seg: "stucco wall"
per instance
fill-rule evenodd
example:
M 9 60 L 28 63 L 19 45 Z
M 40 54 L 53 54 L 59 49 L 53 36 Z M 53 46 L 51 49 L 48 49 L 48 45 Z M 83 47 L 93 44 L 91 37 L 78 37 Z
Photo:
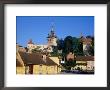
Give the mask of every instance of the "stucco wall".
M 45 74 L 43 75 L 48 74 L 53 74 L 51 75 L 59 73 L 61 70 L 57 65 L 53 66 L 48 66 L 44 65 L 40 66 L 42 65 L 33 65 L 33 74 Z M 25 74 L 25 67 L 16 67 L 16 74 Z
M 73 68 L 75 69 L 79 68 L 78 67 L 83 69 L 84 70 L 88 69 L 87 68 L 86 66 L 82 65 L 77 65 Z
M 94 68 L 94 61 L 87 61 L 87 70 L 93 70 Z
M 57 74 L 58 69 L 57 71 L 57 65 L 53 66 L 49 66 L 43 65 L 42 66 L 38 65 L 34 65 L 33 68 L 33 74 Z
M 80 63 L 87 63 L 87 66 L 83 65 L 76 65 L 74 68 L 75 69 L 79 68 L 78 67 L 83 69 L 84 70 L 93 70 L 94 66 L 94 61 L 76 61 L 77 64 Z
M 16 74 L 25 74 L 25 67 L 16 67 Z

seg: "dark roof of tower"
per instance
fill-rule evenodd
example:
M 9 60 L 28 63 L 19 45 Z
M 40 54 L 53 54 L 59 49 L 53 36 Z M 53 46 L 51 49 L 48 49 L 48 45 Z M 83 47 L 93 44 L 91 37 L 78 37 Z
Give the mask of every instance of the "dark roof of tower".
M 28 43 L 29 44 L 34 44 L 32 41 L 32 39 L 30 39 Z
M 47 38 L 52 38 L 53 37 L 57 38 L 57 37 L 54 32 L 55 31 L 51 31 L 50 34 L 49 33 Z
M 85 43 L 92 42 L 92 39 L 90 38 L 81 37 L 80 40 L 81 42 Z

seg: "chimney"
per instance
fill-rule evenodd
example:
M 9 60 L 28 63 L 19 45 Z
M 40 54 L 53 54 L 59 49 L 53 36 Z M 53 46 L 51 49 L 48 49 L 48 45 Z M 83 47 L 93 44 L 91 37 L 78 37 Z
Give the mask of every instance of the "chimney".
M 45 53 L 42 57 L 43 60 L 46 64 L 46 56 Z

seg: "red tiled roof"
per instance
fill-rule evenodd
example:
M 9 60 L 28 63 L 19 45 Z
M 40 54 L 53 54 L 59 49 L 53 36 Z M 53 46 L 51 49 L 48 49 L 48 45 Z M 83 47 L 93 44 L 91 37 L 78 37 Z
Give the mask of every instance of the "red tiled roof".
M 34 44 L 32 41 L 32 39 L 30 39 L 28 43 L 29 44 Z
M 80 40 L 81 42 L 86 43 L 91 43 L 92 41 L 93 40 L 89 38 L 85 38 L 83 36 Z
M 94 56 L 78 56 L 74 59 L 77 61 L 94 61 Z
M 46 62 L 43 60 L 42 55 L 43 54 L 33 53 L 29 53 L 23 52 L 19 52 L 22 59 L 25 64 L 32 64 L 37 65 L 41 64 L 46 65 L 58 65 L 48 57 L 46 57 Z

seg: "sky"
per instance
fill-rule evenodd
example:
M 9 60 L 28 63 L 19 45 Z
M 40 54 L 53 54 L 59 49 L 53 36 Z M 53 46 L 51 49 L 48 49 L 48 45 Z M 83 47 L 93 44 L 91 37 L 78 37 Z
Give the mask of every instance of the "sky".
M 48 34 L 51 30 L 52 24 L 54 27 L 54 29 L 55 33 L 59 39 L 63 39 L 67 36 L 78 37 L 80 37 L 81 33 L 82 33 L 83 36 L 87 36 L 89 35 L 94 36 L 94 16 L 16 16 L 16 40 L 17 38 L 16 43 L 17 43 L 22 46 L 26 47 L 29 40 L 32 39 L 33 43 L 38 44 L 47 44 L 47 38 Z

